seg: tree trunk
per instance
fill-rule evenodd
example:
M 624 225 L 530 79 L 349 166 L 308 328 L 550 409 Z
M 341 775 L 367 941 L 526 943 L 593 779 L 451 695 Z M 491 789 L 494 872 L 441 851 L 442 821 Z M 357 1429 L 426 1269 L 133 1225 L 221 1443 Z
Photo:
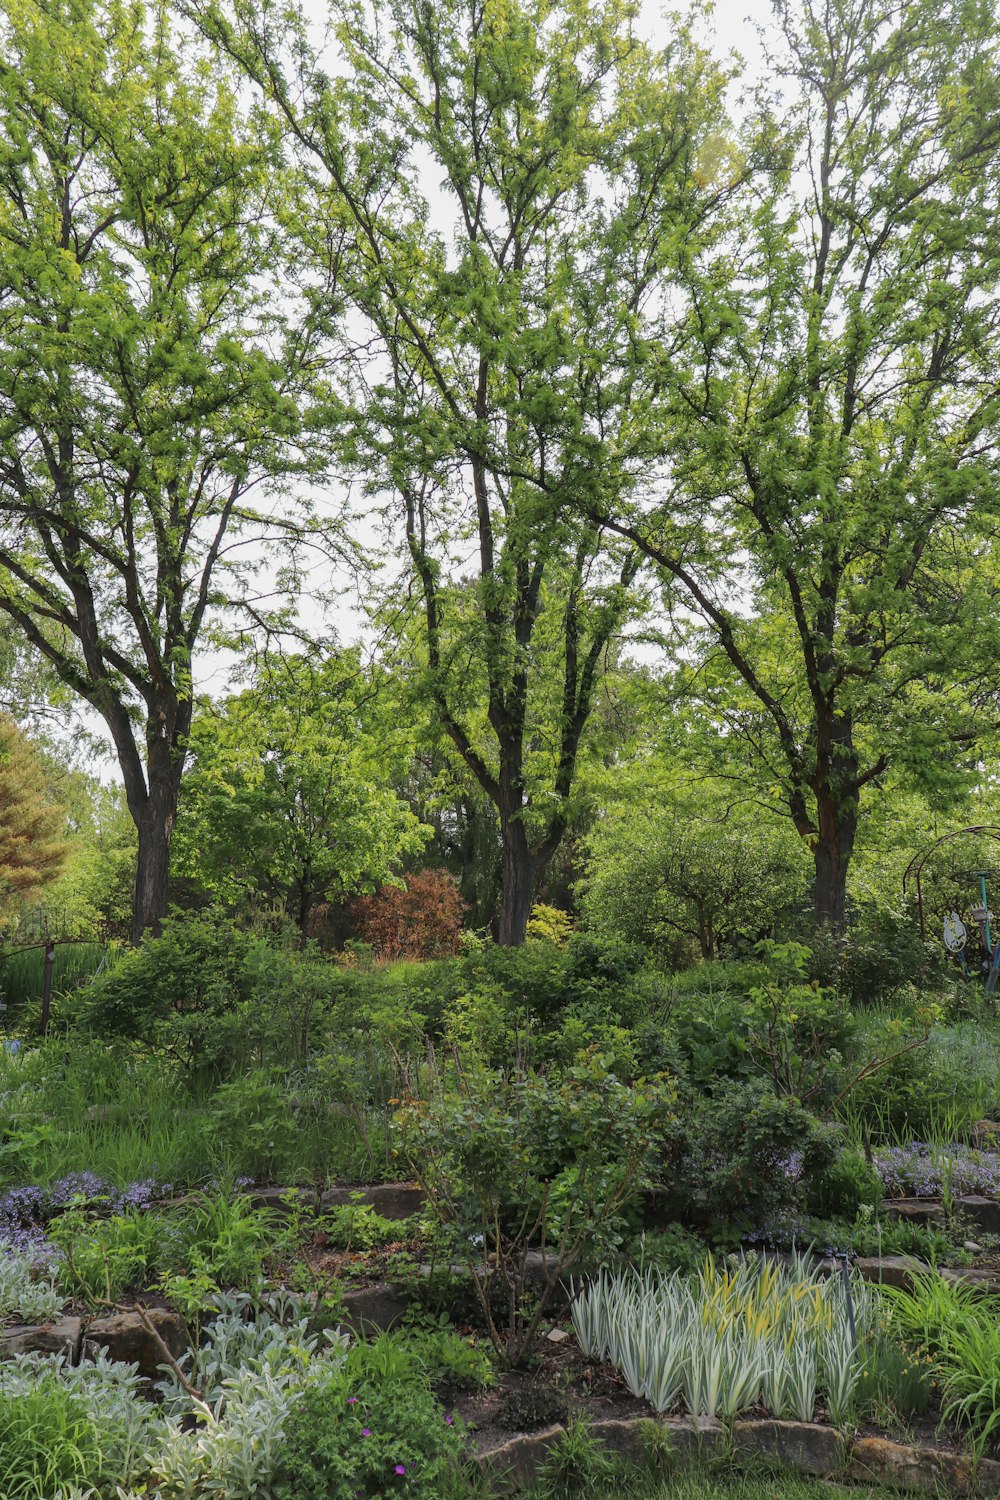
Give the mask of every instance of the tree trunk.
M 138 854 L 133 902 L 132 942 L 137 945 L 148 931 L 157 934 L 167 910 L 170 843 L 176 811 L 176 803 L 169 808 L 162 799 L 150 797 L 138 828 Z
M 138 855 L 133 901 L 132 942 L 137 945 L 147 933 L 158 934 L 168 903 L 169 854 L 179 798 L 183 753 L 175 743 L 176 737 L 164 713 L 151 718 L 147 731 L 146 787 L 144 795 L 129 796 L 129 806 L 138 832 Z M 185 721 L 180 727 L 185 734 L 189 724 Z
M 841 803 L 827 795 L 818 798 L 818 830 L 813 842 L 815 875 L 814 890 L 814 908 L 817 925 L 829 927 L 835 934 L 842 934 L 846 926 L 846 883 L 857 827 L 857 804 L 854 798 Z
M 510 818 L 501 816 L 503 853 L 502 866 L 502 887 L 497 939 L 500 946 L 521 946 L 524 942 L 532 905 L 535 870 L 523 822 L 520 817 Z

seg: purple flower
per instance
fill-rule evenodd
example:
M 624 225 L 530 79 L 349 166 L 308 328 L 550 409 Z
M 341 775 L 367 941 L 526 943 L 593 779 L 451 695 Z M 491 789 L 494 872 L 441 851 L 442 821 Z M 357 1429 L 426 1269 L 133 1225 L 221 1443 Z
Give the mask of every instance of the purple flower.
M 406 1471 L 405 1465 L 397 1464 L 395 1467 L 394 1472 L 399 1476 L 405 1475 Z
M 352 1397 L 347 1398 L 347 1404 L 350 1405 L 356 1404 L 358 1398 L 352 1396 Z
M 363 1437 L 367 1437 L 371 1435 L 370 1428 L 364 1427 L 361 1434 Z

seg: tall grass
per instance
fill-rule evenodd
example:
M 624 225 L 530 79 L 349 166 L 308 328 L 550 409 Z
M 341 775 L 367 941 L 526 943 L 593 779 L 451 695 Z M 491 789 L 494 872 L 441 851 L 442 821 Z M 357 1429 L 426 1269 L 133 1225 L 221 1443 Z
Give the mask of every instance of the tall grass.
M 20 1017 L 28 1007 L 39 1002 L 42 997 L 44 970 L 44 951 L 42 947 L 15 948 L 6 952 L 0 951 L 0 996 L 7 1008 L 7 1020 Z M 94 976 L 102 966 L 113 964 L 122 945 L 85 942 L 55 944 L 53 971 L 53 994 L 59 994 Z
M 125 1047 L 111 1048 L 91 1039 L 53 1037 L 38 1047 L 13 1056 L 0 1051 L 0 1188 L 30 1184 L 47 1185 L 71 1173 L 91 1171 L 118 1188 L 149 1178 L 179 1186 L 247 1178 L 258 1182 L 323 1184 L 331 1180 L 371 1180 L 371 1141 L 364 1140 L 357 1121 L 339 1108 L 337 1079 L 303 1088 L 297 1077 L 258 1072 L 215 1089 L 188 1087 L 180 1068 L 166 1057 L 144 1057 Z

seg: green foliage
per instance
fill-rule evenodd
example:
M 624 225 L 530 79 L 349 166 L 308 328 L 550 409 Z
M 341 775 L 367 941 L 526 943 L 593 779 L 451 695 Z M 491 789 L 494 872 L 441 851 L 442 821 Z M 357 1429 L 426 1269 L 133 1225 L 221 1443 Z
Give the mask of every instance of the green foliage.
M 704 1265 L 708 1251 L 705 1241 L 690 1229 L 675 1223 L 661 1230 L 648 1230 L 635 1237 L 628 1247 L 630 1257 L 640 1272 L 650 1269 L 667 1274 L 675 1273 L 692 1274 Z
M 42 998 L 45 956 L 43 945 L 19 950 L 15 949 L 8 955 L 0 955 L 0 991 L 8 1013 L 4 1021 L 32 1022 Z M 61 1011 L 60 995 L 87 982 L 105 965 L 113 965 L 119 953 L 119 945 L 111 943 L 66 942 L 55 945 L 52 977 L 55 1012 Z
M 804 895 L 808 869 L 793 831 L 749 807 L 733 807 L 725 786 L 707 790 L 657 761 L 640 760 L 600 781 L 602 817 L 591 825 L 585 844 L 586 873 L 579 892 L 585 921 L 594 931 L 646 945 L 671 967 L 695 953 L 706 960 L 775 928 Z
M 56 1319 L 66 1299 L 52 1281 L 37 1274 L 30 1254 L 19 1251 L 9 1244 L 0 1246 L 0 1322 L 12 1318 L 23 1323 L 46 1322 Z
M 576 1416 L 571 1420 L 546 1457 L 540 1474 L 540 1494 L 552 1500 L 565 1496 L 582 1496 L 599 1494 L 621 1471 L 621 1461 L 597 1438 L 592 1435 L 586 1418 Z
M 296 1405 L 286 1423 L 282 1459 L 274 1490 L 276 1500 L 349 1500 L 398 1493 L 420 1500 L 439 1500 L 448 1493 L 456 1474 L 460 1445 L 459 1428 L 432 1395 L 416 1360 L 385 1334 L 374 1345 L 354 1345 L 337 1377 L 309 1390 Z
M 329 1244 L 334 1248 L 346 1250 L 366 1250 L 398 1240 L 404 1231 L 399 1221 L 384 1218 L 369 1204 L 365 1202 L 363 1193 L 352 1194 L 352 1202 L 337 1206 L 325 1212 L 319 1227 L 326 1236 Z
M 204 702 L 192 728 L 183 802 L 175 835 L 174 867 L 209 898 L 230 908 L 279 907 L 305 932 L 315 908 L 381 883 L 406 856 L 419 853 L 428 834 L 393 787 L 403 776 L 410 748 L 409 736 L 387 721 L 372 674 L 364 668 L 357 648 L 321 657 L 303 654 L 262 663 L 248 688 L 215 706 Z
M 821 1217 L 854 1219 L 863 1208 L 875 1211 L 882 1197 L 882 1185 L 878 1172 L 858 1149 L 848 1146 L 838 1151 L 831 1161 L 813 1176 L 808 1188 L 807 1205 L 809 1212 Z
M 105 1219 L 95 1218 L 85 1207 L 67 1209 L 52 1221 L 49 1234 L 64 1256 L 59 1279 L 69 1295 L 92 1305 L 101 1301 L 113 1304 L 125 1291 L 142 1288 L 176 1259 L 176 1221 L 165 1214 L 147 1211 L 131 1211 Z
M 663 1184 L 673 1195 L 681 1218 L 713 1225 L 714 1234 L 738 1238 L 743 1233 L 757 1229 L 771 1217 L 801 1203 L 810 1183 L 833 1162 L 837 1147 L 836 1135 L 790 1094 L 779 1098 L 763 1083 L 722 1081 L 710 1094 L 689 1096 L 679 1110 L 679 1118 L 663 1173 Z
M 568 941 L 574 926 L 571 916 L 566 912 L 558 908 L 536 902 L 532 907 L 526 930 L 526 938 L 552 942 L 562 946 Z
M 787 944 L 770 951 L 772 965 L 780 954 L 794 971 L 794 978 L 762 983 L 749 989 L 747 1017 L 748 1027 L 747 1050 L 750 1060 L 768 1077 L 778 1095 L 791 1095 L 805 1102 L 824 1099 L 843 1080 L 845 1054 L 856 1036 L 852 1016 L 834 991 L 805 983 L 803 971 L 810 950 L 795 951 L 796 945 Z
M 185 1207 L 170 1238 L 170 1248 L 174 1263 L 205 1274 L 222 1287 L 249 1288 L 261 1281 L 265 1262 L 274 1255 L 279 1243 L 280 1216 L 273 1211 L 254 1207 L 247 1196 L 224 1192 L 203 1193 Z
M 887 905 L 863 904 L 853 915 L 849 929 L 838 937 L 827 930 L 819 929 L 812 940 L 811 974 L 826 985 L 831 985 L 855 1005 L 871 1005 L 887 999 L 904 986 L 915 985 L 918 989 L 940 991 L 949 973 L 948 959 L 942 944 L 921 940 L 915 904 L 898 911 Z
M 136 1040 L 148 1051 L 178 1058 L 195 1075 L 217 1076 L 270 1060 L 291 1061 L 307 1056 L 311 1022 L 336 989 L 337 977 L 334 968 L 250 933 L 217 911 L 204 914 L 176 914 L 164 922 L 161 934 L 122 956 L 114 967 L 68 1001 L 63 1012 L 72 1023 L 99 1036 Z
M 459 1057 L 457 1065 L 427 1079 L 424 1096 L 407 1100 L 398 1114 L 401 1154 L 427 1193 L 431 1215 L 454 1236 L 455 1255 L 468 1265 L 490 1336 L 498 1352 L 513 1364 L 523 1358 L 561 1276 L 572 1266 L 599 1262 L 623 1241 L 625 1212 L 649 1181 L 657 1140 L 671 1118 L 675 1092 L 666 1078 L 632 1086 L 620 1082 L 602 1054 L 591 1050 L 563 1072 L 537 1072 L 517 1064 L 498 1072 L 484 1066 L 475 1054 Z M 527 1266 L 527 1251 L 539 1246 L 545 1259 L 532 1284 Z
M 923 1348 L 913 1348 L 895 1338 L 882 1326 L 873 1331 L 864 1351 L 855 1394 L 855 1408 L 858 1413 L 878 1421 L 885 1419 L 886 1412 L 892 1412 L 905 1421 L 924 1415 L 929 1409 L 936 1385 L 933 1361 Z
M 73 1486 L 88 1487 L 98 1483 L 105 1472 L 101 1428 L 88 1414 L 81 1398 L 68 1391 L 55 1375 L 43 1375 L 34 1389 L 14 1395 L 0 1390 L 0 1462 L 5 1500 L 49 1500 Z
M 487 1349 L 474 1337 L 460 1335 L 451 1328 L 444 1314 L 436 1324 L 426 1317 L 412 1326 L 407 1327 L 397 1336 L 423 1368 L 436 1393 L 443 1399 L 450 1393 L 486 1390 L 495 1380 L 494 1364 Z

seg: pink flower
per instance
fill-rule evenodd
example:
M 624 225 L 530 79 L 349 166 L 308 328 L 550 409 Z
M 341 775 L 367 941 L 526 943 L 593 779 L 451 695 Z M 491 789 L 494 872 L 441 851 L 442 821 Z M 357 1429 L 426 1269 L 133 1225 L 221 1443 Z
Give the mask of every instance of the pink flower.
M 366 1437 L 371 1435 L 370 1429 L 366 1427 L 362 1429 L 362 1436 Z
M 352 1397 L 347 1398 L 347 1404 L 351 1405 L 356 1404 L 358 1398 L 352 1396 Z
M 453 1415 L 449 1413 L 445 1415 L 444 1420 L 447 1425 L 452 1425 L 454 1420 Z
M 405 1475 L 406 1471 L 405 1465 L 401 1464 L 396 1464 L 394 1472 L 399 1476 Z

